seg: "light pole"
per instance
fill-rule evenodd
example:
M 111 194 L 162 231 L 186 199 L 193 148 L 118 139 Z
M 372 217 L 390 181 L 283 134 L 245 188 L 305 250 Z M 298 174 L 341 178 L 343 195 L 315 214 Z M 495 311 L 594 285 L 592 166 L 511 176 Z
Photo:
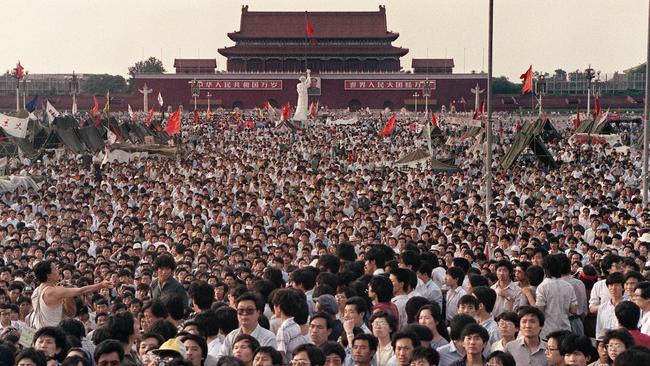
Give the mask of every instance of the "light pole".
M 415 99 L 414 111 L 417 115 L 417 103 L 418 99 L 417 99 L 420 95 L 416 91 L 413 95 L 413 96 Z
M 595 76 L 595 72 L 593 68 L 592 69 L 590 63 L 589 66 L 585 71 L 585 77 L 587 81 L 587 89 L 588 93 L 587 106 L 587 116 L 589 116 L 590 112 L 590 105 L 591 89 L 591 85 L 592 81 Z
M 199 83 L 195 78 L 194 80 L 190 82 L 191 86 L 191 90 L 192 96 L 194 99 L 194 110 L 198 109 L 197 108 L 197 99 L 200 93 Z
M 17 67 L 13 69 L 10 75 L 12 78 L 16 79 L 16 112 L 20 111 L 20 81 L 27 73 L 27 71 L 24 71 L 22 76 L 19 75 L 18 68 L 18 64 Z
M 433 167 L 433 153 L 431 137 L 431 120 L 428 116 L 428 99 L 431 94 L 431 83 L 427 77 L 423 85 L 422 95 L 424 96 L 425 100 L 425 120 L 427 128 L 426 127 L 427 139 L 428 149 L 431 156 L 432 162 L 432 169 Z
M 31 81 L 32 80 L 28 80 L 28 72 L 25 72 L 25 73 L 22 79 L 23 83 L 22 84 L 22 102 L 23 110 L 27 109 L 26 108 L 26 104 L 27 86 Z
M 493 57 L 493 0 L 489 0 L 489 11 L 488 34 L 488 71 L 486 103 L 487 107 L 486 134 L 486 152 L 485 156 L 486 190 L 485 215 L 486 219 L 486 224 L 489 225 L 490 215 L 490 208 L 493 199 L 492 194 L 492 173 L 491 169 L 492 159 L 492 119 L 491 121 L 492 107 L 491 99 L 492 91 L 492 79 Z
M 206 95 L 207 99 L 207 110 L 210 111 L 210 100 L 211 96 L 212 96 L 210 92 L 209 91 Z
M 543 97 L 546 91 L 546 83 L 545 76 L 540 74 L 538 77 L 536 89 L 536 94 L 540 97 L 538 98 L 539 106 L 539 113 L 540 117 L 542 115 L 543 107 L 542 105 L 543 101 Z
M 650 67 L 647 66 L 650 64 L 650 7 L 648 10 L 648 34 L 646 59 L 645 70 L 645 104 L 643 109 L 644 113 L 643 130 L 643 180 L 642 178 L 643 186 L 642 185 L 643 193 L 643 208 L 645 209 L 648 205 L 648 131 L 648 122 L 649 118 L 648 114 L 650 111 L 650 102 L 647 97 L 650 97 Z
M 72 111 L 73 115 L 77 113 L 78 110 L 77 105 L 76 96 L 79 92 L 79 79 L 75 73 L 74 70 L 68 82 L 69 91 L 72 96 Z

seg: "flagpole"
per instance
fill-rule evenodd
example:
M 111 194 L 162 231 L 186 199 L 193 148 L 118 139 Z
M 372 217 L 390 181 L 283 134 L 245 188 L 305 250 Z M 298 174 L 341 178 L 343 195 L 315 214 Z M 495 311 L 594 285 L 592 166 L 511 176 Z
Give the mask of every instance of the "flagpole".
M 308 68 L 307 65 L 307 46 L 308 38 L 307 29 L 305 26 L 305 34 L 304 53 L 304 57 L 305 73 Z M 305 11 L 305 25 L 307 25 L 308 24 L 307 11 Z
M 487 106 L 486 135 L 485 173 L 486 193 L 485 210 L 486 224 L 489 224 L 492 201 L 492 173 L 491 169 L 492 161 L 492 122 L 491 118 L 492 110 L 492 103 L 491 99 L 492 93 L 492 80 L 493 58 L 493 0 L 489 0 L 488 48 L 488 73 L 486 102 Z
M 650 59 L 650 5 L 649 3 L 648 18 L 648 27 L 647 50 L 647 54 L 645 78 L 645 99 L 644 110 L 643 149 L 642 187 L 643 191 L 642 197 L 644 209 L 648 206 L 648 165 L 649 161 L 648 152 L 649 135 L 648 122 L 649 124 L 650 101 L 648 98 L 650 94 L 649 92 L 650 88 L 650 68 L 648 67 Z

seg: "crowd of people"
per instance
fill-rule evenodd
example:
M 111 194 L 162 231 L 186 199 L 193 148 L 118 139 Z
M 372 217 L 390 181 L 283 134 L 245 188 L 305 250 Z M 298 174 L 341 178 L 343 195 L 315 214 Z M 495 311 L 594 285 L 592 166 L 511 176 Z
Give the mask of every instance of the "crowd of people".
M 318 122 L 296 128 L 285 124 L 263 126 L 255 112 L 249 118 L 259 123 L 243 128 L 241 116 L 225 113 L 194 126 L 189 115 L 177 144 L 177 156 L 140 155 L 127 162 L 111 161 L 91 164 L 84 157 L 67 153 L 31 161 L 10 160 L 12 174 L 47 177 L 41 185 L 4 192 L 0 201 L 0 366 L 231 366 L 292 365 L 296 366 L 607 365 L 650 365 L 650 274 L 647 270 L 650 241 L 650 208 L 643 206 L 640 186 L 641 160 L 639 151 L 619 152 L 567 143 L 571 128 L 567 118 L 557 126 L 563 137 L 547 144 L 560 167 L 551 169 L 524 155 L 507 171 L 499 171 L 496 166 L 512 142 L 515 128 L 503 128 L 495 135 L 493 191 L 494 201 L 486 213 L 482 154 L 463 126 L 439 123 L 445 138 L 434 141 L 435 156 L 452 157 L 458 172 L 434 172 L 426 165 L 402 171 L 391 164 L 406 153 L 428 145 L 421 134 L 401 120 L 390 137 L 377 136 L 384 122 L 377 116 L 361 115 L 356 124 L 333 126 Z

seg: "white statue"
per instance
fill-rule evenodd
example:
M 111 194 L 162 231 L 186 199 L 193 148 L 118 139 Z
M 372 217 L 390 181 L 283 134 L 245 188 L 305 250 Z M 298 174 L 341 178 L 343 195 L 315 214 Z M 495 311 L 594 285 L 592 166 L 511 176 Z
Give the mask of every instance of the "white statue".
M 300 76 L 300 82 L 296 85 L 298 95 L 298 99 L 296 104 L 296 108 L 293 120 L 300 121 L 306 121 L 308 114 L 308 90 L 310 83 L 311 78 L 309 68 L 306 71 L 306 76 Z

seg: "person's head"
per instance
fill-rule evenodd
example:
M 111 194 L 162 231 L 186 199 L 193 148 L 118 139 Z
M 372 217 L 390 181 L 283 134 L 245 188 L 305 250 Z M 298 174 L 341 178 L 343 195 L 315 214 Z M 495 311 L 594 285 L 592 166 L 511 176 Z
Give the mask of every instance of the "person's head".
M 465 276 L 465 272 L 459 267 L 451 267 L 447 269 L 445 277 L 445 283 L 448 287 L 453 288 L 460 286 L 463 282 Z
M 429 347 L 424 347 L 420 346 L 415 348 L 412 355 L 410 364 L 413 366 L 433 366 L 438 365 L 439 361 L 439 355 L 437 351 Z
M 621 301 L 615 308 L 615 315 L 617 320 L 621 327 L 625 328 L 629 330 L 633 330 L 637 329 L 639 321 L 641 315 L 641 311 L 639 307 L 634 302 L 628 301 Z
M 443 338 L 449 340 L 449 336 L 445 324 L 444 317 L 439 306 L 436 302 L 432 302 L 422 307 L 417 311 L 416 318 L 419 324 L 427 326 L 433 332 L 437 331 Z
M 640 282 L 636 287 L 634 293 L 634 302 L 644 311 L 648 311 L 650 308 L 650 282 Z
M 211 306 L 214 301 L 214 287 L 206 282 L 204 281 L 194 281 L 190 286 L 190 291 L 192 302 L 200 311 L 208 310 Z
M 377 350 L 378 344 L 378 339 L 374 335 L 363 333 L 354 336 L 351 347 L 352 349 L 352 358 L 356 364 L 369 364 L 375 354 Z
M 44 327 L 35 332 L 33 339 L 33 345 L 36 350 L 41 351 L 49 358 L 53 358 L 60 362 L 63 360 L 69 348 L 65 333 L 57 327 Z
M 317 346 L 319 346 L 327 341 L 332 332 L 332 329 L 334 325 L 334 321 L 330 315 L 324 312 L 316 312 L 311 317 L 309 323 L 309 335 L 313 343 Z
M 462 331 L 466 325 L 473 323 L 477 323 L 475 319 L 469 315 L 461 314 L 457 314 L 451 319 L 450 324 L 450 332 L 449 332 L 451 340 L 456 341 L 462 341 Z
M 514 270 L 513 264 L 509 260 L 503 259 L 497 263 L 495 267 L 498 280 L 505 283 L 509 283 L 512 279 L 513 274 Z
M 94 361 L 97 366 L 119 366 L 124 358 L 124 347 L 119 341 L 112 339 L 107 339 L 98 344 L 95 349 L 93 355 Z
M 492 313 L 495 303 L 496 303 L 497 295 L 495 291 L 489 287 L 485 286 L 479 286 L 473 289 L 473 295 L 477 301 L 477 311 L 480 312 Z
M 646 346 L 637 345 L 630 348 L 618 355 L 618 356 L 613 364 L 615 366 L 643 366 L 650 365 L 650 351 Z
M 328 341 L 320 346 L 321 350 L 322 350 L 325 357 L 325 366 L 341 366 L 346 357 L 345 349 L 337 342 L 332 341 Z
M 254 354 L 253 361 L 253 366 L 276 366 L 282 364 L 282 355 L 276 350 L 272 347 L 268 346 L 262 346 L 257 349 Z
M 293 353 L 293 357 L 291 361 L 292 365 L 301 366 L 324 366 L 325 362 L 325 357 L 321 349 L 317 347 L 312 344 L 302 344 L 295 349 Z
M 36 279 L 39 283 L 50 282 L 57 282 L 59 279 L 59 271 L 58 266 L 55 261 L 49 260 L 45 260 L 38 263 L 34 266 L 34 274 Z
M 623 296 L 624 283 L 625 281 L 623 273 L 619 272 L 613 272 L 615 273 L 610 273 L 607 277 L 605 281 L 610 297 L 615 298 L 619 298 Z
M 253 361 L 255 350 L 260 347 L 259 341 L 251 335 L 247 334 L 240 333 L 233 341 L 233 347 L 232 351 L 234 356 L 241 360 L 247 365 L 251 365 Z
M 501 351 L 493 351 L 487 358 L 487 366 L 516 366 L 516 363 L 513 357 L 508 353 Z
M 634 340 L 630 333 L 625 329 L 620 328 L 618 329 L 610 330 L 606 332 L 603 341 L 606 347 L 609 358 L 614 362 L 618 355 L 627 349 L 634 345 Z
M 76 355 L 69 355 L 65 358 L 61 364 L 61 366 L 91 366 L 90 359 L 89 361 L 87 357 L 74 354 Z
M 44 353 L 33 348 L 25 348 L 16 355 L 14 363 L 7 363 L 7 366 L 13 365 L 18 366 L 46 366 L 48 361 Z
M 476 323 L 470 323 L 464 327 L 461 333 L 461 337 L 463 346 L 467 354 L 478 356 L 482 353 L 489 339 L 489 334 L 485 328 L 480 325 Z
M 193 366 L 202 366 L 207 356 L 208 352 L 208 347 L 205 338 L 199 335 L 187 334 L 182 337 L 181 340 L 185 348 L 186 355 L 186 359 L 192 362 Z
M 373 276 L 369 283 L 369 292 L 371 298 L 378 303 L 385 303 L 390 301 L 393 296 L 393 284 L 390 279 L 384 276 Z
M 111 339 L 114 339 L 126 344 L 130 342 L 135 338 L 135 334 L 134 319 L 132 314 L 127 312 L 123 312 L 121 313 L 117 313 L 110 316 L 108 321 L 107 328 L 109 330 Z
M 396 296 L 402 294 L 406 294 L 410 292 L 411 288 L 411 273 L 413 272 L 408 269 L 404 268 L 397 268 L 392 270 L 389 276 L 389 278 L 392 283 L 393 291 L 393 295 Z
M 165 341 L 159 334 L 149 332 L 142 335 L 138 344 L 138 355 L 142 357 L 149 351 L 156 349 Z
M 360 327 L 363 323 L 365 314 L 367 310 L 367 306 L 366 302 L 362 297 L 355 296 L 347 299 L 343 315 L 345 320 L 353 319 L 355 325 Z
M 478 306 L 478 302 L 476 298 L 472 295 L 463 295 L 459 300 L 457 306 L 457 314 L 467 314 L 475 318 Z
M 531 338 L 539 337 L 539 335 L 544 325 L 544 319 L 545 321 L 544 313 L 536 307 L 530 306 L 525 306 L 520 308 L 518 314 L 519 322 L 519 326 L 520 336 Z
M 563 356 L 565 365 L 572 366 L 585 366 L 597 359 L 596 349 L 593 346 L 590 339 L 585 335 L 568 334 L 563 339 L 560 346 L 560 354 Z
M 273 297 L 273 303 L 275 312 L 281 311 L 286 317 L 295 317 L 300 310 L 300 302 L 302 301 L 299 294 L 295 290 L 287 288 L 282 288 L 275 291 Z
M 564 358 L 560 351 L 560 347 L 564 338 L 572 332 L 565 330 L 561 330 L 552 332 L 547 335 L 547 346 L 545 351 L 545 355 L 547 360 L 548 365 L 553 366 L 564 365 Z
M 199 330 L 200 334 L 207 338 L 216 337 L 219 333 L 220 326 L 219 321 L 215 312 L 211 310 L 207 310 L 199 313 L 195 316 L 194 320 L 199 326 Z
M 257 326 L 260 315 L 264 312 L 264 305 L 259 296 L 251 292 L 246 292 L 238 297 L 236 301 L 237 319 L 240 327 L 248 329 L 253 329 Z
M 171 277 L 173 272 L 176 267 L 176 263 L 174 259 L 171 255 L 167 254 L 158 255 L 154 261 L 154 269 L 157 275 L 160 282 L 165 282 Z
M 563 254 L 548 254 L 544 259 L 543 264 L 543 268 L 545 272 L 547 277 L 554 278 L 560 278 L 562 275 L 562 261 L 561 257 L 566 256 Z
M 416 347 L 420 345 L 420 340 L 416 333 L 411 331 L 398 331 L 393 335 L 392 340 L 392 344 L 396 359 L 398 365 L 408 365 L 410 361 L 413 351 Z
M 397 319 L 391 314 L 383 310 L 376 310 L 371 316 L 369 320 L 369 324 L 372 332 L 376 337 L 380 339 L 384 337 L 391 337 L 391 335 L 397 331 L 398 323 Z

